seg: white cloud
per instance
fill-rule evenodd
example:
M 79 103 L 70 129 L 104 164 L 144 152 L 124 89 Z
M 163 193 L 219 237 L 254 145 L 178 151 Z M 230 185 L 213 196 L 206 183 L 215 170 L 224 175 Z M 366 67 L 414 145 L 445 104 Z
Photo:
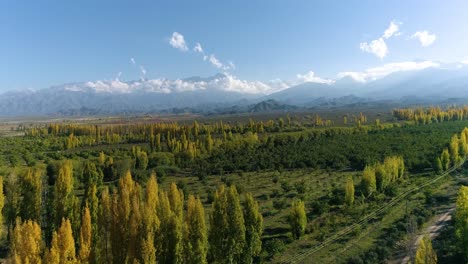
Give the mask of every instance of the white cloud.
M 383 35 L 383 38 L 387 39 L 393 36 L 397 36 L 401 33 L 399 31 L 399 27 L 401 24 L 400 22 L 392 21 L 391 21 L 389 26 L 385 31 Z
M 78 92 L 91 91 L 99 93 L 119 93 L 126 94 L 139 91 L 167 94 L 187 91 L 210 90 L 220 90 L 250 94 L 266 94 L 289 87 L 289 85 L 283 83 L 282 81 L 270 82 L 253 81 L 241 80 L 232 75 L 226 73 L 212 78 L 204 79 L 196 81 L 187 81 L 179 79 L 173 80 L 163 79 L 165 78 L 128 82 L 124 82 L 117 80 L 100 80 L 93 82 L 88 82 L 80 84 L 67 85 L 65 89 Z
M 364 42 L 360 43 L 360 49 L 365 52 L 373 54 L 379 58 L 382 59 L 388 55 L 389 51 L 389 50 L 386 43 L 384 39 L 388 39 L 394 36 L 399 36 L 400 34 L 399 28 L 402 23 L 394 20 L 395 21 L 391 21 L 388 27 L 380 38 L 373 40 L 369 42 Z
M 209 57 L 209 62 L 214 66 L 217 68 L 221 68 L 220 69 L 224 67 L 224 65 L 216 58 L 214 54 L 211 54 Z
M 131 61 L 132 65 L 136 65 L 136 62 L 134 58 L 132 58 L 134 57 L 130 58 L 130 63 Z
M 388 48 L 383 38 L 379 38 L 379 39 L 374 40 L 369 43 L 366 42 L 360 43 L 360 49 L 365 52 L 374 54 L 376 56 L 381 59 L 383 59 L 389 52 Z
M 173 47 L 178 49 L 182 51 L 187 51 L 188 49 L 188 48 L 183 35 L 177 32 L 173 32 L 171 39 L 169 40 L 169 44 Z
M 145 66 L 140 65 L 140 70 L 143 76 L 145 76 L 147 72 L 145 68 L 143 67 Z
M 338 78 L 350 77 L 356 81 L 361 82 L 365 82 L 375 80 L 386 76 L 392 73 L 405 71 L 409 71 L 422 70 L 428 68 L 435 67 L 439 67 L 441 64 L 434 62 L 430 61 L 414 62 L 409 61 L 407 62 L 390 63 L 379 67 L 369 68 L 364 71 L 360 72 L 355 72 L 351 71 L 347 72 L 342 72 L 338 74 Z
M 218 68 L 223 68 L 223 64 L 216 58 L 214 54 L 211 54 L 208 59 L 209 59 L 209 62 L 214 66 Z
M 468 60 L 464 60 L 460 62 L 463 64 L 467 64 L 468 66 Z
M 117 82 L 120 78 L 122 74 L 122 72 L 119 72 L 116 77 L 115 79 Z
M 435 39 L 436 41 L 436 36 L 435 34 L 431 34 L 426 30 L 422 31 L 419 31 L 412 35 L 412 38 L 417 38 L 423 47 L 425 47 L 429 46 L 434 43 Z
M 300 83 L 309 82 L 319 83 L 330 84 L 334 83 L 334 81 L 329 79 L 326 79 L 316 76 L 314 72 L 312 71 L 310 71 L 303 75 L 299 74 L 295 75 Z
M 209 55 L 211 56 L 204 56 L 203 60 L 208 60 L 212 65 L 219 69 L 225 70 L 226 71 L 230 70 L 235 69 L 235 65 L 233 62 L 229 61 L 227 64 L 227 65 L 223 63 L 213 54 Z
M 193 49 L 195 52 L 204 54 L 203 48 L 202 48 L 201 44 L 197 42 L 194 48 Z

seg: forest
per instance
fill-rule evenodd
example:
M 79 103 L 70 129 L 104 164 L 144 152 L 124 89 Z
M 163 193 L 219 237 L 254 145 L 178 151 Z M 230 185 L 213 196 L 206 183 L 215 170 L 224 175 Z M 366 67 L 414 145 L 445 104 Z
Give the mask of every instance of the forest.
M 443 232 L 452 232 L 451 248 L 425 237 L 411 256 L 415 263 L 449 263 L 452 259 L 468 260 L 468 212 L 468 197 L 463 177 L 468 170 L 464 164 L 468 149 L 468 107 L 443 107 L 395 109 L 388 115 L 380 116 L 363 112 L 343 114 L 333 120 L 311 112 L 304 115 L 287 114 L 274 119 L 223 120 L 214 118 L 185 121 L 97 122 L 89 121 L 35 122 L 11 125 L 8 130 L 15 135 L 0 137 L 0 204 L 3 225 L 0 256 L 7 263 L 329 263 L 384 263 L 406 250 L 402 244 L 447 206 L 456 205 L 453 225 Z M 351 249 L 358 242 L 364 246 Z M 387 203 L 394 206 L 382 208 Z

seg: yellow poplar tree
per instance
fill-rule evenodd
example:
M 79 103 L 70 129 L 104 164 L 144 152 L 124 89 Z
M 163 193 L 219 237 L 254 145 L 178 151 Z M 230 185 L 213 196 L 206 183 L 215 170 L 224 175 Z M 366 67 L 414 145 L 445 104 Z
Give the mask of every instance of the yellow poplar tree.
M 185 233 L 185 251 L 186 255 L 185 259 L 185 263 L 192 264 L 203 264 L 207 263 L 208 240 L 207 239 L 207 230 L 205 222 L 205 215 L 203 206 L 200 199 L 196 198 L 190 194 L 187 203 L 187 213 L 185 221 L 186 226 Z
M 437 256 L 434 250 L 433 249 L 431 240 L 429 236 L 425 235 L 420 242 L 416 252 L 414 264 L 436 264 L 437 262 Z
M 80 237 L 79 241 L 80 243 L 79 258 L 82 264 L 83 263 L 89 263 L 90 261 L 90 256 L 92 248 L 92 231 L 91 218 L 90 211 L 87 205 L 86 205 L 83 211 L 82 219 L 81 224 Z
M 14 229 L 11 237 L 10 248 L 11 262 L 16 264 L 29 263 L 41 263 L 41 256 L 43 248 L 43 245 L 40 226 L 36 222 L 29 220 L 23 223 L 22 224 L 18 218 Z
M 456 204 L 455 219 L 455 228 L 456 236 L 459 242 L 460 251 L 465 253 L 465 257 L 468 261 L 468 186 L 461 186 L 457 198 Z

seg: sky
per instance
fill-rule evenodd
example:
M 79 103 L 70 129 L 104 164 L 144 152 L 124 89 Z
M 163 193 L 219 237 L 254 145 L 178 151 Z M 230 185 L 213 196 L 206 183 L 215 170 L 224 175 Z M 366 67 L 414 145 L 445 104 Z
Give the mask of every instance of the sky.
M 267 82 L 282 80 L 292 83 L 308 81 L 330 83 L 343 76 L 350 76 L 363 82 L 373 76 L 403 69 L 423 68 L 443 63 L 468 61 L 468 1 L 450 1 L 422 0 L 418 1 L 340 0 L 312 1 L 249 0 L 225 1 L 216 0 L 196 1 L 121 1 L 117 0 L 41 1 L 3 0 L 0 4 L 0 91 L 44 88 L 65 83 L 103 80 L 176 79 L 198 76 L 210 76 L 223 72 L 240 80 Z

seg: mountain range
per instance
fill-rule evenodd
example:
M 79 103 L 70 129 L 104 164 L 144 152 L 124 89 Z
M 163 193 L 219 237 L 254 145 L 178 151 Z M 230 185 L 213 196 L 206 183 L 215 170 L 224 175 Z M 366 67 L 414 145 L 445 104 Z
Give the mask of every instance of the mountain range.
M 209 78 L 195 77 L 175 80 L 161 79 L 149 80 L 145 79 L 125 82 L 120 80 L 72 83 L 60 85 L 34 91 L 30 90 L 17 90 L 0 94 L 0 116 L 50 115 L 55 114 L 64 115 L 112 114 L 123 113 L 194 112 L 205 113 L 210 111 L 225 113 L 270 111 L 287 111 L 307 107 L 333 106 L 385 100 L 410 104 L 433 104 L 456 101 L 461 102 L 468 101 L 468 67 L 457 64 L 457 67 L 433 67 L 420 70 L 395 72 L 377 80 L 359 81 L 347 76 L 328 83 L 306 82 L 295 85 L 289 85 L 284 82 L 253 82 L 240 80 L 228 74 L 218 74 Z

